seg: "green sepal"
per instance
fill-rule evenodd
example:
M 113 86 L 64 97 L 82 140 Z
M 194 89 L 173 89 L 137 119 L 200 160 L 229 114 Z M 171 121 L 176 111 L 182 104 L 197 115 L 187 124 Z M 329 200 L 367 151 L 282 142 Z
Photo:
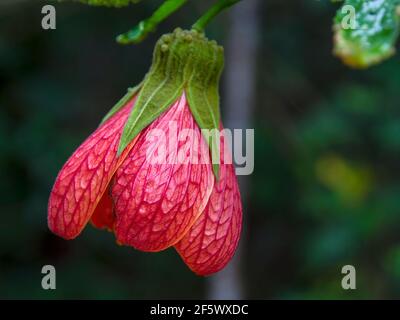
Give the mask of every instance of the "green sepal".
M 118 8 L 122 7 L 127 6 L 132 3 L 137 3 L 143 0 L 71 0 L 75 2 L 79 2 L 90 5 L 97 6 L 115 7 Z M 68 1 L 66 0 L 58 0 L 61 2 Z
M 211 42 L 211 45 L 207 43 L 203 47 L 201 51 L 204 56 L 204 61 L 208 61 L 207 72 L 201 72 L 194 67 L 195 71 L 190 75 L 186 90 L 187 97 L 191 111 L 197 123 L 202 130 L 206 129 L 211 134 L 204 136 L 210 148 L 210 155 L 213 162 L 213 171 L 217 179 L 219 179 L 219 168 L 220 158 L 219 147 L 220 140 L 218 135 L 220 126 L 219 95 L 219 80 L 223 69 L 224 63 L 223 49 L 214 42 Z
M 224 61 L 222 47 L 218 46 L 215 41 L 209 41 L 203 34 L 193 30 L 189 31 L 176 29 L 173 33 L 162 36 L 158 41 L 155 47 L 152 66 L 145 78 L 137 98 L 134 108 L 128 118 L 122 134 L 118 150 L 118 156 L 126 147 L 141 131 L 155 120 L 163 112 L 169 107 L 185 92 L 187 96 L 189 106 L 196 122 L 199 126 L 211 150 L 211 159 L 213 159 L 213 170 L 217 180 L 219 176 L 219 140 L 215 134 L 205 135 L 203 129 L 212 130 L 211 133 L 215 133 L 219 128 L 220 117 L 219 104 L 219 80 L 222 72 Z
M 153 62 L 151 68 L 144 81 L 143 86 L 137 98 L 135 106 L 130 115 L 124 128 L 121 138 L 118 150 L 118 155 L 122 153 L 126 146 L 146 127 L 150 124 L 164 111 L 175 102 L 182 93 L 184 84 L 183 69 L 184 64 L 182 62 L 188 58 L 174 53 L 175 51 L 179 52 L 178 48 L 183 45 L 182 41 L 176 41 L 169 46 L 163 40 L 159 40 L 154 51 Z
M 111 109 L 103 118 L 100 124 L 101 125 L 115 114 L 129 102 L 137 93 L 139 91 L 141 87 L 143 82 L 132 88 L 128 88 L 127 92 Z
M 395 52 L 395 45 L 399 32 L 399 0 L 386 0 L 382 2 L 381 0 L 346 0 L 338 11 L 334 21 L 334 54 L 341 58 L 345 64 L 357 68 L 365 68 L 378 63 L 392 56 Z M 347 11 L 345 6 L 353 6 L 355 14 L 355 24 L 354 28 L 344 28 L 342 24 L 343 19 L 349 19 L 350 11 Z

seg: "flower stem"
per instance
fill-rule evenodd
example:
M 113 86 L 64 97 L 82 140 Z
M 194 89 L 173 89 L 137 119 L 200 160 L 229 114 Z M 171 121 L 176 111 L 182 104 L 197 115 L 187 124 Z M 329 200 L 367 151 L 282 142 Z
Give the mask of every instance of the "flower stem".
M 153 14 L 152 16 L 147 19 L 142 21 L 135 27 L 131 30 L 117 37 L 117 42 L 121 44 L 129 44 L 138 43 L 144 40 L 150 32 L 154 31 L 158 24 L 159 24 L 185 4 L 189 0 L 166 0 Z
M 192 27 L 192 29 L 196 30 L 200 32 L 203 32 L 205 28 L 212 19 L 222 11 L 230 7 L 235 4 L 242 0 L 220 0 L 215 4 L 202 16 L 198 19 Z

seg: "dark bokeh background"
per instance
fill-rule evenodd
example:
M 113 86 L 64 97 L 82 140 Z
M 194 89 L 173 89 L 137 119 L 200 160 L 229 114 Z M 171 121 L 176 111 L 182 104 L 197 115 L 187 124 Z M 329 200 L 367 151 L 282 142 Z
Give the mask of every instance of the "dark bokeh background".
M 241 260 L 246 298 L 395 298 L 400 296 L 400 66 L 398 56 L 368 71 L 354 71 L 347 68 L 331 55 L 332 43 L 331 25 L 336 6 L 326 1 L 291 1 L 261 0 L 257 84 L 255 172 L 249 178 L 249 203 L 244 211 L 247 228 Z M 104 114 L 125 92 L 126 88 L 139 82 L 149 67 L 153 44 L 161 34 L 178 26 L 187 27 L 200 15 L 208 1 L 190 5 L 161 26 L 155 34 L 138 46 L 122 47 L 113 42 L 115 35 L 126 30 L 151 13 L 158 1 L 150 1 L 123 10 L 95 8 L 69 3 L 57 4 L 57 31 L 41 30 L 41 1 L 15 1 L 1 0 L 0 8 L 0 298 L 204 298 L 208 281 L 192 274 L 172 249 L 152 255 L 116 245 L 112 234 L 88 227 L 78 239 L 66 242 L 48 232 L 46 220 L 48 195 L 58 171 L 69 155 L 98 124 Z M 357 268 L 357 290 L 347 292 L 341 288 L 341 267 L 348 263 Z M 41 288 L 41 267 L 50 263 L 57 268 L 57 291 L 46 291 Z M 225 14 L 208 28 L 208 36 L 224 44 L 228 27 Z

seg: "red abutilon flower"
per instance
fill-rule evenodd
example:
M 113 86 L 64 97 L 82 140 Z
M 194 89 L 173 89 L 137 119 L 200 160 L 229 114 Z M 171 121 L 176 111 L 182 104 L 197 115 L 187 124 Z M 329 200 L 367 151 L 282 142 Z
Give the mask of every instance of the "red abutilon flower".
M 72 239 L 79 235 L 89 221 L 98 228 L 105 228 L 115 233 L 118 243 L 130 246 L 143 251 L 160 251 L 174 246 L 191 270 L 200 275 L 208 275 L 219 271 L 230 261 L 238 244 L 242 222 L 242 212 L 240 195 L 234 168 L 227 148 L 224 134 L 215 134 L 220 128 L 218 85 L 223 65 L 223 50 L 214 41 L 210 41 L 197 31 L 184 31 L 177 29 L 172 34 L 164 35 L 157 43 L 154 54 L 152 67 L 142 83 L 131 91 L 112 109 L 98 129 L 78 148 L 60 171 L 50 196 L 48 208 L 48 227 L 56 234 L 66 239 Z M 218 154 L 217 161 L 213 157 Z

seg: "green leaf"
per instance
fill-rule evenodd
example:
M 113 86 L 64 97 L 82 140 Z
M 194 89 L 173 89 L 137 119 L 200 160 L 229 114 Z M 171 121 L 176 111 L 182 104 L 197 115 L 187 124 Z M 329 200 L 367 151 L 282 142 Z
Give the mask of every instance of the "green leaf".
M 348 65 L 357 68 L 365 68 L 378 63 L 388 58 L 394 54 L 395 50 L 395 43 L 398 37 L 399 29 L 399 0 L 346 0 L 338 11 L 334 21 L 334 29 L 335 33 L 334 40 L 334 53 L 344 61 Z

